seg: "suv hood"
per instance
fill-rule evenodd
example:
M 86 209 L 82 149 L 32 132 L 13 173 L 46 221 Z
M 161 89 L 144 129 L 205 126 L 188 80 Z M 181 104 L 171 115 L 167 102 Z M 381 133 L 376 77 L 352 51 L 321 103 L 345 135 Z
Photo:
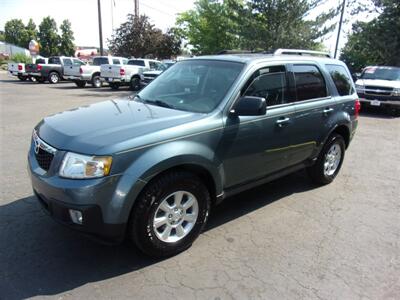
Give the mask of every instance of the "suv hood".
M 358 79 L 355 84 L 367 86 L 371 86 L 395 88 L 400 88 L 400 81 L 383 80 L 373 79 Z
M 129 141 L 130 146 L 142 146 L 139 142 L 131 144 L 133 139 L 151 134 L 166 129 L 201 119 L 205 116 L 204 114 L 194 113 L 170 109 L 142 103 L 136 101 L 125 99 L 107 101 L 80 107 L 55 114 L 44 118 L 36 127 L 39 136 L 47 143 L 60 150 L 64 150 L 87 154 L 104 154 L 112 149 L 125 150 L 114 146 Z

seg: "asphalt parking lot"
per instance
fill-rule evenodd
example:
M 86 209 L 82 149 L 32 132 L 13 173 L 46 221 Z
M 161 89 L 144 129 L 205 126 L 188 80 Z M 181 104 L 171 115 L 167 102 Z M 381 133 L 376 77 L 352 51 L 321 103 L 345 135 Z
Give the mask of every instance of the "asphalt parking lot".
M 131 94 L 125 87 L 115 92 L 106 87 L 101 89 L 77 89 L 71 82 L 54 85 L 23 82 L 10 78 L 3 71 L 0 75 L 1 158 L 0 239 L 0 299 L 18 299 L 34 297 L 48 297 L 56 299 L 224 299 L 400 299 L 400 118 L 388 117 L 381 113 L 372 112 L 361 114 L 359 128 L 346 156 L 342 170 L 335 182 L 327 186 L 317 187 L 310 182 L 304 172 L 299 172 L 226 200 L 213 211 L 206 230 L 189 250 L 177 256 L 163 260 L 149 259 L 127 245 L 104 246 L 57 224 L 43 213 L 32 193 L 26 170 L 26 155 L 33 126 L 43 117 L 66 109 Z

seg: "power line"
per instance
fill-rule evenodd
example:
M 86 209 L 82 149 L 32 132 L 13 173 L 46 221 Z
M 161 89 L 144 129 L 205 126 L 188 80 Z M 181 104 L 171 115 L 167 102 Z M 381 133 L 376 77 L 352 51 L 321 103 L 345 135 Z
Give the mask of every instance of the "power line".
M 147 4 L 140 2 L 140 5 L 142 5 L 146 7 L 154 10 L 159 12 L 160 13 L 174 17 L 175 17 L 175 15 L 170 13 L 168 13 L 157 8 L 151 6 Z

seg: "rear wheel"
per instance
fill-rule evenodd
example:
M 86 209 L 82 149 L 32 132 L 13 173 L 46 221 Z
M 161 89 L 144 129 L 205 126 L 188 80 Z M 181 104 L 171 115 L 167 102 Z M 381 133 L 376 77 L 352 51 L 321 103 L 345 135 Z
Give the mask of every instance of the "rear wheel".
M 136 91 L 140 90 L 140 79 L 137 77 L 132 77 L 130 83 L 130 89 L 134 91 Z
M 56 72 L 50 72 L 48 76 L 48 81 L 52 84 L 57 84 L 60 80 L 59 74 Z
M 91 83 L 93 87 L 98 88 L 100 88 L 102 86 L 102 82 L 100 76 L 98 75 L 94 75 L 96 76 L 93 76 Z
M 79 81 L 81 80 L 73 82 L 75 83 L 77 87 L 82 88 L 84 88 L 86 84 L 86 81 Z
M 195 175 L 191 173 L 183 171 L 178 171 L 165 174 L 157 178 L 148 185 L 137 200 L 133 209 L 129 224 L 129 237 L 142 252 L 148 255 L 161 257 L 174 255 L 188 248 L 198 236 L 204 227 L 206 223 L 210 207 L 210 198 L 209 191 L 200 179 Z
M 36 81 L 39 83 L 44 83 L 45 82 L 45 78 L 39 77 L 35 77 Z
M 342 136 L 338 134 L 334 134 L 329 137 L 320 154 L 315 164 L 308 168 L 308 172 L 313 181 L 318 184 L 327 184 L 332 182 L 338 174 L 344 159 L 345 151 L 345 144 L 344 140 Z
M 27 76 L 19 75 L 18 74 L 18 79 L 22 81 L 26 81 L 27 80 Z
M 114 90 L 118 90 L 120 86 L 120 83 L 109 83 L 111 89 Z

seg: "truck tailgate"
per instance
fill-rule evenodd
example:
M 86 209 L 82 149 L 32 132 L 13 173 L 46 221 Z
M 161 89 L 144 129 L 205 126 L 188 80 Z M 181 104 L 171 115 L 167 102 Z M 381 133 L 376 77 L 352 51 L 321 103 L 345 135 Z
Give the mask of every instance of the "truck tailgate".
M 121 65 L 113 65 L 107 64 L 105 65 L 101 65 L 100 69 L 101 71 L 101 77 L 106 78 L 117 78 L 121 77 L 120 74 Z

